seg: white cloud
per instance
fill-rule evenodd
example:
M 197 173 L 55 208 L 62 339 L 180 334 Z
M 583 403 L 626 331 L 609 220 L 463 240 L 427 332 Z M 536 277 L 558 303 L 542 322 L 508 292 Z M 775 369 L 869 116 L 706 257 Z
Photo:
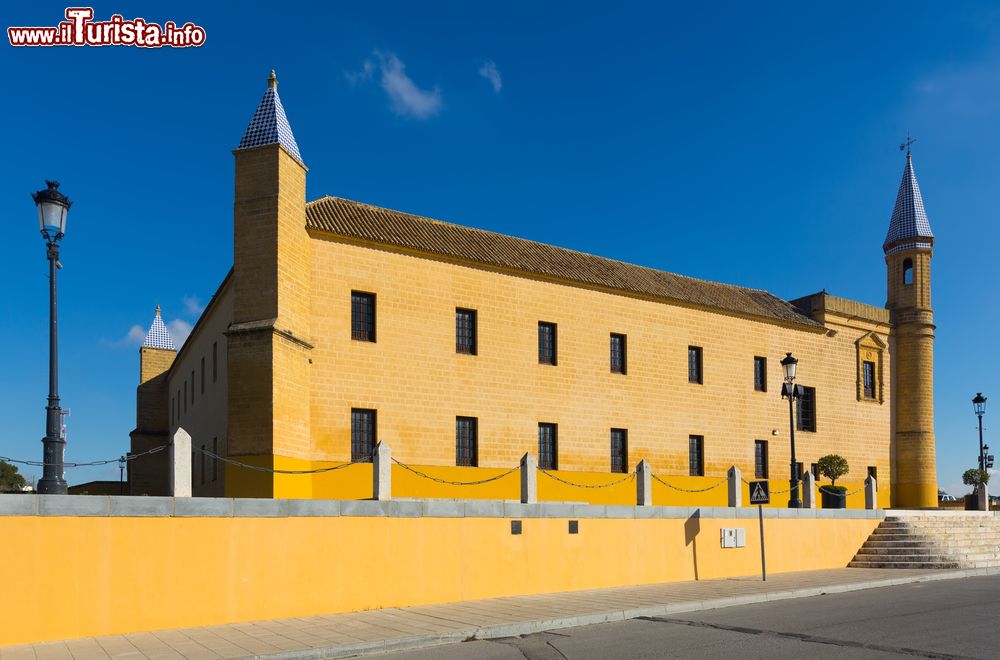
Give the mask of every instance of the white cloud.
M 496 66 L 495 62 L 491 60 L 486 60 L 478 70 L 479 75 L 490 82 L 495 92 L 498 93 L 502 90 L 502 80 L 501 75 Z
M 353 85 L 371 80 L 373 76 L 375 67 L 373 62 L 367 58 L 362 64 L 362 68 L 358 71 L 345 71 L 344 74 L 345 78 Z
M 173 341 L 175 346 L 179 350 L 186 341 L 193 328 L 192 324 L 181 319 L 175 319 L 165 323 Z
M 443 104 L 440 89 L 436 86 L 432 89 L 422 89 L 406 74 L 405 65 L 394 53 L 383 54 L 376 51 L 376 55 L 379 59 L 379 65 L 381 77 L 380 84 L 390 99 L 392 110 L 400 116 L 408 116 L 420 119 L 427 119 L 438 114 L 442 108 Z
M 107 340 L 102 340 L 106 345 L 116 347 L 125 347 L 140 346 L 144 341 L 146 334 L 146 329 L 137 324 L 131 326 L 125 336 L 118 340 L 113 341 Z
M 195 296 L 183 296 L 182 301 L 186 313 L 190 316 L 199 316 L 205 307 L 201 304 L 199 298 Z

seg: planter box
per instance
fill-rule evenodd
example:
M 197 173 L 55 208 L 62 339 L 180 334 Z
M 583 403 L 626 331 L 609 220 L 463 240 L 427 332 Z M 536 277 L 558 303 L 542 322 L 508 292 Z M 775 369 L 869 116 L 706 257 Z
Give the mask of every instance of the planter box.
M 827 509 L 842 509 L 846 508 L 846 493 L 831 493 L 824 489 L 820 489 L 822 508 Z

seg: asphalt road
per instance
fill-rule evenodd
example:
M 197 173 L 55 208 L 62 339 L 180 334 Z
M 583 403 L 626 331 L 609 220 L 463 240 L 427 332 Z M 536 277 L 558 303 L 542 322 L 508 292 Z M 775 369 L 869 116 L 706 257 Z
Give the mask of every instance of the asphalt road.
M 514 638 L 469 642 L 376 656 L 394 660 L 453 660 L 471 658 L 479 660 L 564 660 L 670 658 L 724 658 L 731 660 L 794 658 L 813 660 L 829 658 L 1000 658 L 1000 575 L 922 583 L 697 612 L 660 619 L 644 619 L 571 628 Z

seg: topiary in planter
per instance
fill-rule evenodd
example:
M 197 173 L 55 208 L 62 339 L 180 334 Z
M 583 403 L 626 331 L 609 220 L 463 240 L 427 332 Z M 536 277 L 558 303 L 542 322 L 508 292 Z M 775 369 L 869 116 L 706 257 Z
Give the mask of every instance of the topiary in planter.
M 822 508 L 846 508 L 846 487 L 834 485 L 836 480 L 849 472 L 849 464 L 841 455 L 831 454 L 822 457 L 816 462 L 820 474 L 831 480 L 831 485 L 820 487 Z

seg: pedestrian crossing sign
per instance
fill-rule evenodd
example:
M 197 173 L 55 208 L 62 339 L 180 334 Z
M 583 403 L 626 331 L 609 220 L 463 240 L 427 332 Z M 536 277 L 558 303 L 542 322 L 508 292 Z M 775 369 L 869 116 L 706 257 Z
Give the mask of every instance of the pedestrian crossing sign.
M 755 481 L 749 483 L 750 497 L 750 504 L 754 505 L 759 504 L 769 504 L 770 502 L 769 485 L 767 481 Z

